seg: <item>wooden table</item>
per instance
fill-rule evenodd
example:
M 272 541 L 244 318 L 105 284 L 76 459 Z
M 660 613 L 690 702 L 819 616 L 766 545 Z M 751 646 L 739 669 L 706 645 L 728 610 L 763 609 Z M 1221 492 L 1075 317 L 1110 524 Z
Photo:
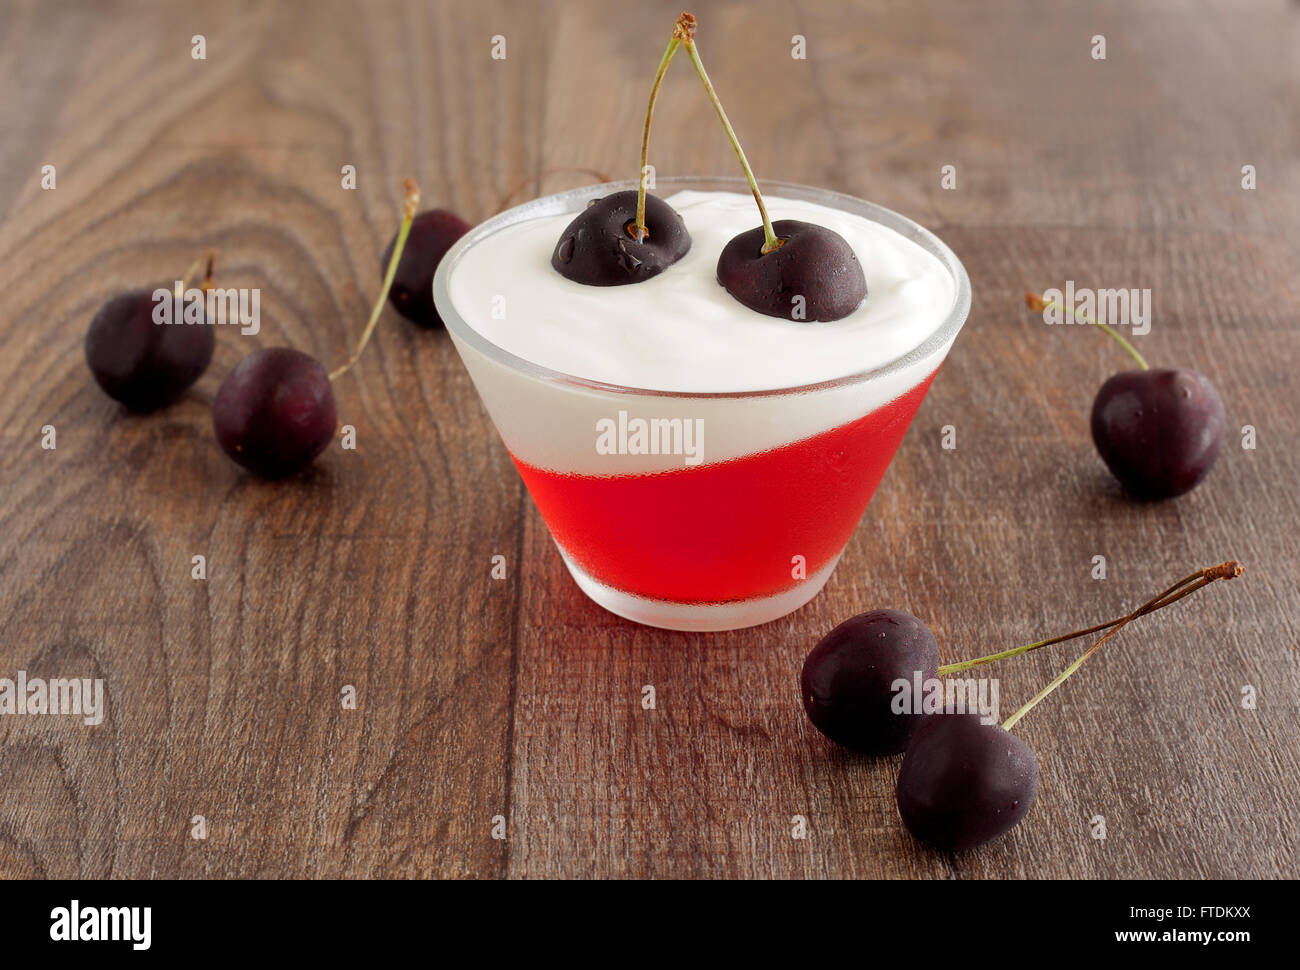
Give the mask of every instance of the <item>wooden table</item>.
M 0 717 L 0 874 L 12 877 L 326 876 L 1295 877 L 1300 818 L 1297 520 L 1300 194 L 1296 4 L 1273 2 L 1043 4 L 706 2 L 699 6 L 701 50 L 760 176 L 826 186 L 879 201 L 936 230 L 966 262 L 976 295 L 970 319 L 825 592 L 793 616 L 753 630 L 698 636 L 637 627 L 593 606 L 572 583 L 445 333 L 423 333 L 389 311 L 357 370 L 338 384 L 340 420 L 357 427 L 357 450 L 332 447 L 302 479 L 269 485 L 240 472 L 214 444 L 209 406 L 222 377 L 253 347 L 288 344 L 338 364 L 356 341 L 379 283 L 378 256 L 398 222 L 401 176 L 417 176 L 427 201 L 482 220 L 514 189 L 516 200 L 590 180 L 567 167 L 634 176 L 645 95 L 677 5 L 454 3 L 0 3 L 0 630 L 0 676 L 103 678 L 109 713 L 97 728 L 68 717 Z M 908 609 L 933 627 L 946 662 L 1118 616 L 1192 568 L 1232 557 L 1250 572 L 1128 629 L 1017 729 L 1043 762 L 1039 798 L 1010 837 L 958 858 L 923 849 L 901 827 L 892 793 L 899 760 L 854 757 L 826 742 L 804 719 L 796 682 L 804 654 L 832 624 L 868 607 Z M 1140 346 L 1153 362 L 1199 368 L 1222 390 L 1230 425 L 1223 456 L 1205 485 L 1177 501 L 1141 506 L 1123 498 L 1091 446 L 1086 419 L 1096 387 L 1126 359 L 1084 328 L 1049 328 L 1022 307 L 1022 292 L 1070 280 L 1092 287 L 1150 287 L 1156 316 Z M 224 285 L 261 288 L 263 329 L 254 338 L 223 327 L 212 367 L 183 401 L 154 416 L 130 417 L 93 386 L 80 347 L 91 314 L 114 292 L 168 281 L 212 245 Z M 662 173 L 733 173 L 734 160 L 686 63 L 675 65 L 660 100 L 654 157 Z M 1020 705 L 1083 648 L 1049 648 L 998 668 L 1004 706 Z M 192 556 L 206 556 L 207 580 L 191 579 Z M 942 166 L 956 165 L 957 189 L 941 188 Z M 356 166 L 356 190 L 341 189 L 342 166 Z M 793 34 L 806 36 L 807 59 L 791 57 Z M 1255 165 L 1257 189 L 1242 189 L 1242 166 Z M 657 709 L 642 710 L 642 686 L 655 686 Z M 55 165 L 56 189 L 42 189 L 42 165 Z M 1258 448 L 1241 448 L 1243 425 L 1256 428 Z M 43 426 L 56 426 L 56 449 L 41 448 Z

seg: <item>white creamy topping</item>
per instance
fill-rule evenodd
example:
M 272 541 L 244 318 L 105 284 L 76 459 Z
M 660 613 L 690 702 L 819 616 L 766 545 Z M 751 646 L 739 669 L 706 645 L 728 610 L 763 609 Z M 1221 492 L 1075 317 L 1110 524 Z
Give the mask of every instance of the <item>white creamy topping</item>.
M 728 192 L 682 191 L 666 200 L 682 217 L 692 238 L 691 252 L 654 279 L 635 284 L 599 288 L 567 280 L 550 266 L 551 251 L 574 214 L 542 217 L 502 229 L 467 250 L 449 278 L 449 297 L 467 324 L 491 342 L 517 356 L 565 374 L 630 387 L 687 392 L 725 392 L 765 390 L 826 381 L 882 366 L 911 351 L 940 328 L 956 297 L 952 277 L 939 260 L 896 231 L 859 216 L 812 202 L 764 196 L 772 220 L 797 219 L 831 228 L 847 239 L 862 264 L 869 296 L 851 316 L 827 324 L 792 321 L 763 315 L 740 304 L 716 281 L 716 263 L 728 240 L 760 223 L 752 196 Z

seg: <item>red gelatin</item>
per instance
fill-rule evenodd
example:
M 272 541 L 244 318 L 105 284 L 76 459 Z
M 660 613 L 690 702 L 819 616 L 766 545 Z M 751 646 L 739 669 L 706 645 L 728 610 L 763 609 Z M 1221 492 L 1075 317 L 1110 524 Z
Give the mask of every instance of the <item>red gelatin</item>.
M 795 587 L 792 557 L 803 555 L 809 576 L 840 554 L 866 508 L 933 379 L 933 373 L 905 394 L 859 419 L 789 445 L 732 460 L 652 474 L 603 476 L 558 473 L 513 459 L 555 540 L 581 569 L 604 585 L 643 597 L 685 603 L 723 603 L 770 595 Z

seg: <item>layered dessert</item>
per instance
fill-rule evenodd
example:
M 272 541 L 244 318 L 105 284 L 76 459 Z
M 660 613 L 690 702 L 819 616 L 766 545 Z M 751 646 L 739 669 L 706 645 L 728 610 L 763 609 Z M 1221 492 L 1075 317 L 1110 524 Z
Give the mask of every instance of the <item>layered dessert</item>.
M 680 14 L 652 84 L 642 135 L 640 176 L 635 184 L 605 185 L 544 198 L 498 215 L 464 237 L 444 258 L 434 278 L 434 301 L 571 574 L 589 597 L 617 614 L 651 625 L 688 630 L 732 629 L 766 622 L 797 609 L 815 595 L 831 573 L 966 315 L 970 292 L 962 266 L 942 242 L 902 216 L 850 197 L 797 186 L 769 184 L 766 199 L 700 58 L 694 15 Z M 688 55 L 746 178 L 739 180 L 666 179 L 668 196 L 653 195 L 648 158 L 656 98 L 667 69 L 679 49 Z
M 690 232 L 690 249 L 664 270 L 631 286 L 592 286 L 566 279 L 552 264 L 557 238 L 587 204 L 621 187 L 604 185 L 541 199 L 502 214 L 466 236 L 439 268 L 434 297 L 478 390 L 574 578 L 601 605 L 643 623 L 682 629 L 725 629 L 765 622 L 801 606 L 824 584 L 857 524 L 965 316 L 967 297 L 961 265 L 935 237 L 899 216 L 855 199 L 801 187 L 770 184 L 766 202 L 773 221 L 796 220 L 828 227 L 847 241 L 869 284 L 866 299 L 839 320 L 820 322 L 800 318 L 796 299 L 787 319 L 742 306 L 718 281 L 718 252 L 738 233 L 754 228 L 754 201 L 732 180 L 660 180 L 683 188 L 664 196 Z

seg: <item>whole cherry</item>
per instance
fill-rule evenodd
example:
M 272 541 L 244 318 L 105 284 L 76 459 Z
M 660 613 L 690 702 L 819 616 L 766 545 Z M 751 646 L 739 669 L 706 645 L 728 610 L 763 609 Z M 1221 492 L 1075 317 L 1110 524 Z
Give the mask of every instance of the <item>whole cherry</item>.
M 418 214 L 414 219 L 389 292 L 389 300 L 399 313 L 421 327 L 433 329 L 444 325 L 433 301 L 432 282 L 436 269 L 448 250 L 471 228 L 470 224 L 454 212 L 444 209 L 432 209 Z M 397 241 L 396 234 L 382 253 L 381 268 L 385 268 L 390 264 Z
M 1140 367 L 1113 375 L 1100 387 L 1091 409 L 1090 428 L 1095 447 L 1110 471 L 1129 494 L 1138 499 L 1161 500 L 1187 493 L 1204 480 L 1218 459 L 1226 433 L 1226 414 L 1219 393 L 1206 376 L 1187 368 L 1152 369 L 1139 351 L 1110 324 L 1099 323 L 1075 308 L 1074 314 L 1116 340 Z M 1061 303 L 1027 291 L 1026 302 L 1034 311 L 1065 311 Z
M 337 428 L 337 410 L 332 382 L 355 365 L 373 332 L 392 284 L 418 207 L 419 193 L 414 181 L 405 181 L 404 217 L 389 258 L 383 286 L 355 352 L 345 364 L 330 373 L 311 355 L 289 348 L 263 348 L 245 357 L 225 379 L 213 403 L 213 423 L 218 442 L 231 459 L 261 477 L 274 479 L 296 474 L 312 462 L 328 445 Z
M 133 411 L 150 412 L 173 402 L 205 372 L 214 353 L 215 336 L 200 302 L 193 302 L 195 292 L 201 297 L 212 278 L 212 261 L 209 257 L 207 277 L 203 286 L 192 292 L 188 284 L 197 262 L 178 284 L 176 294 L 165 288 L 129 291 L 108 299 L 93 317 L 83 343 L 86 361 L 95 379 L 104 392 Z M 189 319 L 175 319 L 174 304 L 184 306 Z
M 915 675 L 927 681 L 937 674 L 938 650 L 934 635 L 918 618 L 897 610 L 875 610 L 844 620 L 819 641 L 804 662 L 801 677 L 801 694 L 808 719 L 831 740 L 858 752 L 880 754 L 902 751 L 924 716 L 914 708 L 904 715 L 893 712 L 894 685 L 901 680 L 911 685 Z
M 1133 497 L 1156 500 L 1174 497 L 1190 491 L 1206 477 L 1219 456 L 1226 432 L 1226 412 L 1217 390 L 1207 378 L 1191 369 L 1147 369 L 1117 373 L 1103 384 L 1094 401 L 1090 423 L 1093 440 L 1105 464 Z

